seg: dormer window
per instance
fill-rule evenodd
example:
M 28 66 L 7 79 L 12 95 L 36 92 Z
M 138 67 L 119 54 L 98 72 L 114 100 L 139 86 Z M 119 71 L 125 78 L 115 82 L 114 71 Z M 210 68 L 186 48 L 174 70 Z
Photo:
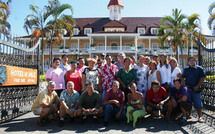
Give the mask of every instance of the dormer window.
M 138 28 L 138 33 L 141 34 L 145 34 L 145 28 Z
M 92 29 L 90 28 L 85 28 L 84 31 L 85 36 L 86 35 L 92 33 Z
M 165 34 L 169 32 L 171 32 L 171 30 L 169 29 L 165 29 L 164 32 Z
M 79 33 L 79 29 L 78 28 L 74 28 L 73 30 L 73 34 L 76 35 L 80 34 Z
M 158 34 L 158 28 L 151 28 L 151 34 L 155 35 Z

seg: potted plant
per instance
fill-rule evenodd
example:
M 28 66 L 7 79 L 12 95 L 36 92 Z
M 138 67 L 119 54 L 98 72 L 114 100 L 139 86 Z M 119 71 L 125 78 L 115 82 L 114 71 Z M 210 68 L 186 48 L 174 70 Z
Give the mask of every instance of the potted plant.
M 92 44 L 91 45 L 91 50 L 94 51 L 96 50 L 95 46 L 97 45 L 94 43 Z
M 69 47 L 65 47 L 64 52 L 68 53 L 69 51 Z
M 65 45 L 61 44 L 59 46 L 59 52 L 62 53 L 63 53 L 63 50 L 64 46 Z
M 130 46 L 132 51 L 135 51 L 135 46 L 132 42 Z

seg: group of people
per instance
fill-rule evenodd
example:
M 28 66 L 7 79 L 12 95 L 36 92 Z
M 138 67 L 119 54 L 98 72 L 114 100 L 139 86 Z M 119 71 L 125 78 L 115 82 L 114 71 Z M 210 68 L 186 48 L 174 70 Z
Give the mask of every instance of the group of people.
M 188 62 L 189 66 L 185 68 L 182 72 L 178 66 L 177 60 L 171 56 L 169 62 L 167 55 L 163 54 L 159 57 L 155 53 L 152 60 L 140 54 L 135 62 L 135 56 L 127 57 L 123 52 L 118 54 L 118 60 L 114 62 L 111 55 L 101 55 L 100 60 L 97 55 L 92 58 L 87 59 L 88 66 L 85 66 L 85 61 L 82 57 L 78 59 L 78 66 L 76 61 L 72 61 L 70 65 L 68 63 L 68 55 L 62 55 L 62 64 L 60 58 L 54 58 L 52 67 L 46 71 L 46 79 L 48 83 L 47 89 L 45 89 L 39 93 L 32 107 L 32 110 L 35 115 L 40 115 L 36 122 L 40 125 L 44 125 L 47 119 L 52 118 L 59 118 L 59 124 L 62 128 L 64 124 L 64 119 L 69 118 L 72 122 L 75 117 L 81 117 L 83 124 L 88 117 L 92 117 L 95 122 L 98 122 L 98 117 L 103 116 L 105 126 L 109 125 L 109 120 L 112 118 L 119 120 L 127 118 L 127 123 L 131 122 L 134 128 L 146 114 L 150 114 L 152 118 L 158 116 L 165 117 L 169 123 L 173 116 L 179 119 L 181 124 L 184 125 L 187 123 L 187 119 L 192 117 L 192 104 L 198 110 L 198 121 L 203 123 L 202 116 L 202 111 L 201 92 L 200 87 L 203 82 L 205 77 L 205 73 L 202 67 L 196 65 L 196 60 L 194 57 L 190 57 Z

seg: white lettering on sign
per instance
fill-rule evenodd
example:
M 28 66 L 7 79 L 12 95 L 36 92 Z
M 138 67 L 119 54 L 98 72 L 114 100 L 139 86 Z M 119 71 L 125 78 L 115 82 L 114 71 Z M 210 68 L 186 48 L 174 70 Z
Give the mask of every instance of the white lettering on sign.
M 25 82 L 25 79 L 21 79 L 21 82 Z
M 20 82 L 20 79 L 14 79 L 14 82 Z
M 23 71 L 11 70 L 11 74 L 12 76 L 16 76 L 23 77 L 24 75 L 23 76 Z
M 31 73 L 30 71 L 28 76 L 30 77 L 34 77 L 32 78 L 36 77 L 36 73 L 32 72 Z

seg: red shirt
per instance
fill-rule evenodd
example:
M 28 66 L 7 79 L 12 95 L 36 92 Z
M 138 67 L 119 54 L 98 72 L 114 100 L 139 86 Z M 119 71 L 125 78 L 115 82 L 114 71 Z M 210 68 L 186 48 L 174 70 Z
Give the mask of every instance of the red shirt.
M 151 101 L 153 103 L 157 104 L 161 102 L 163 100 L 168 97 L 168 94 L 165 88 L 164 87 L 160 87 L 159 91 L 157 92 L 153 92 L 152 88 L 149 88 L 146 93 L 146 99 L 147 101 Z
M 74 74 L 70 74 L 70 71 L 67 71 L 66 73 L 67 77 L 67 81 L 72 81 L 74 84 L 74 89 L 79 92 L 80 90 L 81 92 L 81 75 L 79 71 L 75 71 L 77 72 Z
M 116 93 L 113 93 L 113 89 L 111 88 L 107 90 L 104 97 L 104 101 L 115 100 L 119 101 L 120 104 L 124 104 L 125 100 L 125 97 L 124 92 L 122 92 L 119 88 Z
M 118 71 L 118 67 L 116 65 L 112 64 L 110 65 L 112 66 L 109 66 L 106 64 L 100 68 L 100 70 L 99 75 L 102 76 L 102 88 L 104 89 L 108 89 L 112 87 L 112 82 L 115 78 L 116 75 Z

